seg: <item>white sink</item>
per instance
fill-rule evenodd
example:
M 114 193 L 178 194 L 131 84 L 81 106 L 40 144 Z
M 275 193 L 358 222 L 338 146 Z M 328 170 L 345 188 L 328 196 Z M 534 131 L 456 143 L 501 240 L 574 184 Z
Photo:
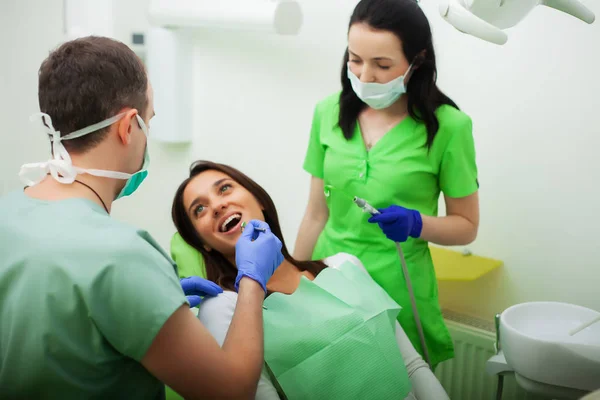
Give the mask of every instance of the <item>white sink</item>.
M 551 385 L 588 391 L 600 389 L 600 322 L 586 328 L 573 336 L 569 336 L 569 331 L 592 319 L 600 313 L 591 309 L 571 304 L 556 302 L 528 302 L 513 306 L 505 310 L 500 317 L 500 345 L 507 362 L 515 372 L 530 380 Z

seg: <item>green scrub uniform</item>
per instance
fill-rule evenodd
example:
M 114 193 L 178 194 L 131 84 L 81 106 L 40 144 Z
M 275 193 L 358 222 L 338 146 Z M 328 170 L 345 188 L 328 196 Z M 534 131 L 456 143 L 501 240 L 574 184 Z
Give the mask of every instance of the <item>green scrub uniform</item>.
M 440 106 L 436 112 L 440 126 L 430 151 L 425 146 L 427 134 L 425 124 L 408 117 L 390 130 L 367 152 L 358 123 L 352 138 L 347 141 L 338 125 L 339 105 L 339 92 L 316 104 L 310 138 L 303 168 L 314 177 L 323 179 L 325 184 L 341 190 L 349 195 L 363 198 L 376 208 L 383 208 L 394 204 L 420 211 L 423 215 L 437 216 L 440 191 L 453 198 L 469 196 L 478 190 L 477 171 L 471 119 L 464 113 L 448 105 Z M 329 210 L 329 218 L 315 246 L 313 259 L 322 259 L 340 252 L 352 253 L 360 259 L 373 278 L 402 308 L 398 319 L 416 349 L 423 355 L 395 243 L 386 238 L 377 224 L 368 223 L 369 214 L 365 213 L 339 190 L 333 189 L 326 198 Z M 454 357 L 453 343 L 443 320 L 439 304 L 436 277 L 427 241 L 410 238 L 402 246 L 413 286 L 432 365 Z
M 34 200 L 19 190 L 0 199 L 0 359 L 0 397 L 24 399 L 164 399 L 164 385 L 156 379 L 139 363 L 162 326 L 175 310 L 187 302 L 178 279 L 175 265 L 147 233 L 111 219 L 102 207 L 86 199 L 71 199 L 56 201 Z

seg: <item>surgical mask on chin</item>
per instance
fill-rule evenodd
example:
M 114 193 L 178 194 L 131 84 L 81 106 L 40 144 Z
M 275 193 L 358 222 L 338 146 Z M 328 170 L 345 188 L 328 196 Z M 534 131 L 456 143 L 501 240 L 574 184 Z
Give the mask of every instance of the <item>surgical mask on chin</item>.
M 64 184 L 72 184 L 78 174 L 87 174 L 101 177 L 128 180 L 115 200 L 132 194 L 141 184 L 148 174 L 149 158 L 148 148 L 146 144 L 144 159 L 142 167 L 138 172 L 132 174 L 114 171 L 81 168 L 73 165 L 71 158 L 61 141 L 75 139 L 109 126 L 123 118 L 125 113 L 120 114 L 100 122 L 73 132 L 61 137 L 59 132 L 54 129 L 50 116 L 44 113 L 35 113 L 29 119 L 35 121 L 38 117 L 47 125 L 41 124 L 44 130 L 51 138 L 53 157 L 46 162 L 24 164 L 19 172 L 19 176 L 24 184 L 31 186 L 38 184 L 49 174 L 57 181 Z M 142 117 L 135 115 L 144 134 L 148 137 L 148 131 Z
M 410 65 L 405 74 L 391 81 L 384 84 L 371 82 L 363 82 L 351 71 L 349 63 L 347 67 L 348 77 L 355 94 L 365 103 L 370 107 L 374 109 L 383 109 L 392 105 L 402 94 L 406 93 L 406 88 L 404 82 L 406 76 L 412 68 L 412 64 Z

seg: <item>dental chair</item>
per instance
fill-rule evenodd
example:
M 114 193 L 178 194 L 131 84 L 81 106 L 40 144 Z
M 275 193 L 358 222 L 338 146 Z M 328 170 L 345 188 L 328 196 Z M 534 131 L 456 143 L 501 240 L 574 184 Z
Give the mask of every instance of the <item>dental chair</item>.
M 184 241 L 184 240 L 179 233 L 175 233 L 172 238 L 170 244 L 170 250 L 172 259 L 175 261 L 178 267 L 178 274 L 180 279 L 185 277 L 196 276 L 206 278 L 206 273 L 203 259 L 199 251 L 194 248 Z

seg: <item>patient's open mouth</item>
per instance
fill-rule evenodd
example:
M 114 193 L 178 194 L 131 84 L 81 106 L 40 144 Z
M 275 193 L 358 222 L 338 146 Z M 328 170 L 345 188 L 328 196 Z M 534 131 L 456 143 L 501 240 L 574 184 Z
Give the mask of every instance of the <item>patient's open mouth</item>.
M 242 216 L 240 215 L 242 214 L 235 213 L 237 214 L 233 214 L 226 219 L 219 228 L 219 231 L 223 233 L 227 233 L 232 231 L 241 221 Z

